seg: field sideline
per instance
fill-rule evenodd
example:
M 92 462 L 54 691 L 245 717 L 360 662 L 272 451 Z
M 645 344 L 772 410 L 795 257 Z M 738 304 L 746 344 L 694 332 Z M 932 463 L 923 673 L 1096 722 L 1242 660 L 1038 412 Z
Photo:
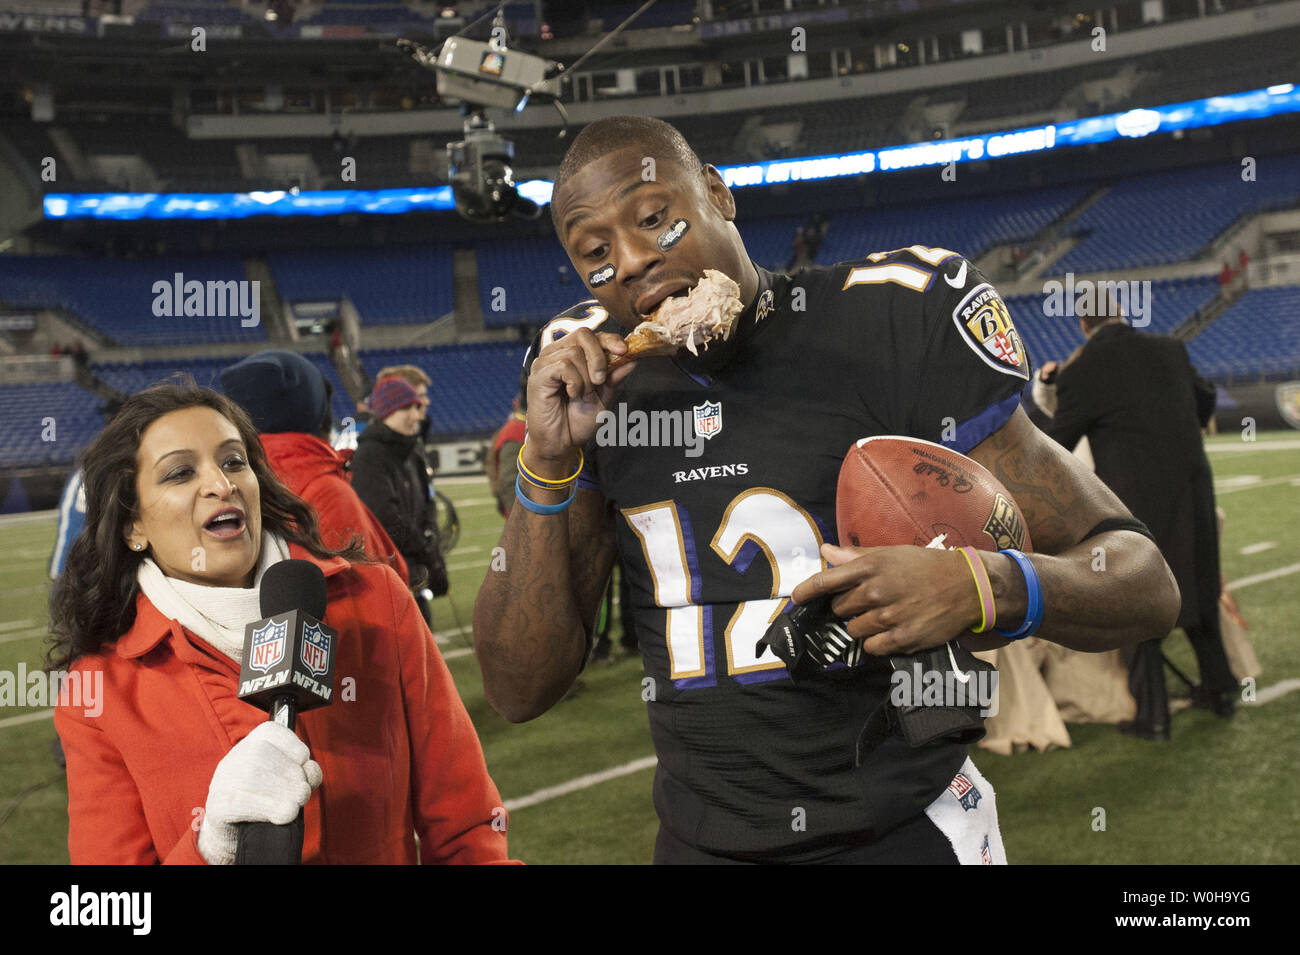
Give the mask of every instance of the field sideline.
M 1172 743 L 1156 744 L 1122 738 L 1112 726 L 1070 726 L 1073 748 L 1001 758 L 974 747 L 971 755 L 998 792 L 998 812 L 1011 863 L 1238 864 L 1300 862 L 1300 802 L 1294 798 L 1294 755 L 1300 748 L 1300 546 L 1300 434 L 1263 433 L 1252 443 L 1230 434 L 1209 440 L 1220 505 L 1227 514 L 1222 551 L 1223 572 L 1235 589 L 1262 667 L 1259 689 L 1277 687 L 1262 704 L 1242 707 L 1230 721 L 1197 710 L 1175 714 Z M 641 663 L 626 659 L 584 671 L 578 693 L 534 722 L 515 727 L 498 717 L 485 702 L 469 632 L 475 593 L 488 568 L 501 526 L 484 479 L 441 481 L 438 487 L 456 503 L 462 526 L 459 547 L 450 555 L 451 595 L 436 602 L 434 626 L 463 699 L 479 731 L 489 767 L 511 813 L 511 854 L 529 863 L 648 863 L 657 825 L 650 799 L 653 753 L 640 694 Z M 67 863 L 66 785 L 49 749 L 55 733 L 47 711 L 5 706 L 0 715 L 0 863 Z M 0 671 L 41 665 L 55 518 L 51 513 L 0 520 L 5 547 L 0 557 Z M 1196 672 L 1189 642 L 1177 632 L 1164 645 L 1170 658 L 1187 673 Z M 1106 830 L 1092 828 L 1097 808 L 1105 809 Z M 1171 678 L 1171 696 L 1185 696 L 1185 690 Z

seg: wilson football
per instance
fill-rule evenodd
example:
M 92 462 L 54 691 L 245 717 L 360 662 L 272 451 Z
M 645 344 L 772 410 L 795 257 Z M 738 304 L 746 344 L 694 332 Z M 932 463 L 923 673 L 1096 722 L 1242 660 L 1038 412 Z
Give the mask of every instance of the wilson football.
M 991 552 L 1010 547 L 1027 553 L 1033 548 L 1025 520 L 1011 495 L 999 481 L 976 461 L 941 445 L 905 436 L 877 436 L 860 439 L 845 456 L 838 479 L 836 513 L 840 544 L 864 547 L 905 544 L 948 548 L 968 546 Z

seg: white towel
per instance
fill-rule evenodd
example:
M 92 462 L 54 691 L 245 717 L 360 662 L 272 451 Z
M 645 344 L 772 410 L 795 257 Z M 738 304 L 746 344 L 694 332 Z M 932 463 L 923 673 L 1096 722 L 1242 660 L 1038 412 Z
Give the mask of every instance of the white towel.
M 948 788 L 926 808 L 926 814 L 949 840 L 960 864 L 967 865 L 1008 864 L 998 825 L 994 790 L 968 757 Z

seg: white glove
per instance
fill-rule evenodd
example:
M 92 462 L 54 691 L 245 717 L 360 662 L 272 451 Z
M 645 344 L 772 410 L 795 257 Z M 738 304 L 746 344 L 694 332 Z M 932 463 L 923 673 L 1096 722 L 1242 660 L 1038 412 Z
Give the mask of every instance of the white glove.
M 238 822 L 261 821 L 284 825 L 292 822 L 322 780 L 321 768 L 310 757 L 310 750 L 291 730 L 275 721 L 261 724 L 231 749 L 219 763 L 213 774 L 198 839 L 198 850 L 209 864 L 232 865 L 236 854 Z

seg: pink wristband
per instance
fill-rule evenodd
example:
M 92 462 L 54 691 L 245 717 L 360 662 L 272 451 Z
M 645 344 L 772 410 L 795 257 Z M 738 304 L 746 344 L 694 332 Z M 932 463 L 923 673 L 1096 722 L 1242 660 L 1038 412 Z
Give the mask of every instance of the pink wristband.
M 978 634 L 984 632 L 993 626 L 996 621 L 996 612 L 991 585 L 986 569 L 974 548 L 966 546 L 958 548 L 966 560 L 975 581 L 981 605 L 982 620 L 978 628 L 971 628 L 971 633 Z

